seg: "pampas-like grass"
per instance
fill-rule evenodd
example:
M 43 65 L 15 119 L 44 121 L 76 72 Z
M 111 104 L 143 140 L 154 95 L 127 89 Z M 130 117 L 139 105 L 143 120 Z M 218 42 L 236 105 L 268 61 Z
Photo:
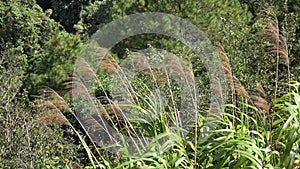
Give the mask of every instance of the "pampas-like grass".
M 290 65 L 289 56 L 288 46 L 287 44 L 286 37 L 284 37 L 280 31 L 278 20 L 275 13 L 270 11 L 271 10 L 265 9 L 267 10 L 263 11 L 262 18 L 263 29 L 261 33 L 262 37 L 268 42 L 268 44 L 267 48 L 270 53 L 276 55 L 276 70 L 275 85 L 274 99 L 275 101 L 277 97 L 278 87 L 279 65 L 282 61 L 287 67 L 288 74 L 287 75 L 288 81 L 290 81 L 290 68 L 289 63 Z M 288 90 L 289 92 L 290 90 L 290 86 Z
M 269 104 L 267 98 L 267 96 L 262 86 L 260 85 L 262 84 L 257 84 L 256 90 L 260 93 L 261 96 L 255 95 L 251 95 L 251 99 L 252 99 L 254 105 L 261 110 L 263 110 L 268 116 L 269 114 Z
M 98 160 L 92 152 L 88 146 L 85 141 L 75 128 L 66 117 L 62 111 L 66 111 L 72 114 L 77 120 L 82 127 L 85 132 L 87 132 L 85 128 L 84 128 L 82 124 L 69 106 L 66 102 L 57 92 L 50 88 L 46 87 L 44 87 L 39 91 L 44 101 L 43 103 L 39 105 L 50 110 L 50 113 L 43 115 L 43 117 L 36 120 L 41 124 L 48 125 L 50 125 L 57 124 L 70 126 L 72 129 L 76 134 L 80 140 L 85 149 L 92 164 L 95 168 L 95 162 L 99 165 L 100 165 Z M 95 148 L 96 146 L 88 134 L 89 139 Z M 97 149 L 98 154 L 100 155 L 100 154 Z
M 50 114 L 39 119 L 39 122 L 46 125 L 51 125 L 55 124 L 64 125 L 70 126 L 71 125 L 67 118 L 61 113 L 53 113 L 55 114 Z

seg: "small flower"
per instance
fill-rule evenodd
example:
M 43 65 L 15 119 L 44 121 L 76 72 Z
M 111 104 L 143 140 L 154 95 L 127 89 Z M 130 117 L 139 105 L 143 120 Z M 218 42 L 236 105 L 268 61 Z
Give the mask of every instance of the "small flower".
M 65 147 L 61 144 L 59 144 L 58 147 L 59 149 L 63 149 Z
M 163 163 L 163 159 L 161 157 L 159 160 L 158 158 L 158 163 L 161 164 Z
M 50 149 L 50 146 L 46 145 L 48 146 L 45 146 L 45 149 L 48 150 Z
M 295 167 L 296 166 L 300 166 L 300 159 L 296 159 L 294 162 Z
M 67 158 L 66 158 L 63 160 L 67 163 L 69 163 L 69 159 Z
M 142 165 L 143 164 L 139 161 L 138 160 L 137 165 L 138 167 Z
M 42 150 L 38 150 L 38 154 L 41 155 L 43 154 L 43 151 Z

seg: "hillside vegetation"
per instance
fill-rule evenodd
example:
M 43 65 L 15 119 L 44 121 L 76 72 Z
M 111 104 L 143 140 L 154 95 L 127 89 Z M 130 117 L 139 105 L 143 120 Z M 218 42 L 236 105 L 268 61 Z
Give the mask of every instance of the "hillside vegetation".
M 203 169 L 245 168 L 296 169 L 300 167 L 300 0 L 188 0 L 117 0 L 5 0 L 0 2 L 0 97 L 0 168 L 101 168 L 105 169 L 118 168 L 148 169 L 153 168 L 169 169 L 186 168 Z M 139 14 L 146 12 L 158 12 L 184 19 L 183 23 L 190 23 L 202 31 L 204 37 L 197 49 L 191 49 L 188 43 L 161 34 L 149 33 L 134 35 L 120 41 L 111 48 L 101 44 L 96 31 L 116 21 L 132 14 Z M 124 24 L 127 29 L 116 35 L 130 34 L 135 24 L 145 25 L 146 28 L 157 26 L 155 22 L 140 22 Z M 164 21 L 163 28 L 171 32 L 188 25 L 179 25 L 169 18 L 160 18 Z M 212 77 L 211 71 L 222 72 L 224 76 Z M 118 37 L 114 34 L 106 34 L 107 41 Z M 210 51 L 199 57 L 197 50 Z

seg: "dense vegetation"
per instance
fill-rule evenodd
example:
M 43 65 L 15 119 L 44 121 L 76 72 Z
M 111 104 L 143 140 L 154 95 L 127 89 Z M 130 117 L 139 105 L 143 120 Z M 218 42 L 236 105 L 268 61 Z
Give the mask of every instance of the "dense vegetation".
M 300 42 L 300 0 L 251 0 L 247 1 L 239 0 L 162 0 L 158 1 L 146 0 L 13 0 L 0 1 L 0 97 L 0 168 L 174 168 L 300 168 Z M 210 116 L 210 105 L 211 90 L 220 91 L 224 89 L 210 89 L 206 67 L 193 51 L 179 41 L 166 36 L 149 34 L 133 36 L 122 41 L 103 55 L 103 47 L 97 55 L 102 61 L 97 70 L 93 70 L 81 56 L 85 45 L 95 32 L 104 25 L 124 16 L 143 12 L 161 12 L 175 15 L 189 21 L 205 32 L 218 53 L 227 82 L 226 104 L 222 105 L 221 115 L 216 117 Z M 149 63 L 144 65 L 150 68 L 132 78 L 126 77 L 126 81 L 118 81 L 122 76 L 120 68 L 128 58 L 134 58 L 142 53 L 136 52 L 149 47 L 163 49 L 178 56 L 182 62 L 171 62 L 175 68 L 185 76 L 188 82 L 195 81 L 196 87 L 200 88 L 197 100 L 181 98 L 180 93 L 183 89 L 168 73 L 151 67 Z M 110 127 L 132 139 L 130 143 L 121 139 L 106 147 L 96 139 L 108 131 L 101 128 L 101 119 L 107 121 L 105 128 Z M 180 123 L 185 123 L 183 116 L 179 116 L 177 112 L 193 112 L 189 109 L 179 110 L 183 99 L 186 105 L 197 105 L 198 109 L 193 117 L 196 121 L 190 127 L 191 131 L 184 135 Z M 135 144 L 136 138 L 148 138 L 152 138 L 145 149 L 138 149 L 135 154 L 130 153 L 128 145 Z M 84 83 L 84 79 L 74 71 L 75 62 L 81 59 L 80 69 L 93 77 L 93 85 L 88 87 Z M 118 85 L 128 85 L 130 89 L 127 94 L 131 101 L 124 104 L 118 103 L 116 94 L 120 91 Z M 95 103 L 102 116 L 91 114 L 92 108 L 86 106 L 82 96 L 95 99 Z M 122 111 L 143 114 L 141 118 L 125 116 Z M 119 146 L 123 146 L 117 154 L 110 149 Z M 213 121 L 214 130 L 209 130 L 205 127 Z M 152 59 L 160 63 L 160 56 L 153 55 Z M 181 70 L 178 66 L 182 63 L 189 68 Z M 98 132 L 103 132 L 98 135 L 94 135 L 94 129 Z

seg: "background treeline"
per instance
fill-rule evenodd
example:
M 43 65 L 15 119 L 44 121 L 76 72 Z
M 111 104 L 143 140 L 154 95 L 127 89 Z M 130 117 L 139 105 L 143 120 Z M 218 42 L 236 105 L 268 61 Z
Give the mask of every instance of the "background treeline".
M 17 168 L 64 167 L 89 166 L 92 162 L 87 157 L 84 146 L 72 129 L 67 125 L 62 127 L 57 125 L 49 127 L 40 124 L 38 119 L 42 119 L 49 111 L 41 102 L 41 89 L 50 88 L 63 98 L 66 104 L 72 104 L 63 85 L 65 81 L 73 71 L 74 63 L 84 43 L 102 26 L 117 18 L 136 13 L 153 11 L 169 13 L 188 20 L 205 32 L 214 45 L 227 57 L 231 73 L 250 94 L 257 92 L 257 83 L 261 84 L 264 89 L 267 106 L 273 105 L 279 97 L 291 91 L 287 84 L 291 80 L 300 81 L 300 0 L 251 0 L 247 1 L 229 0 L 161 0 L 157 1 L 151 0 L 26 0 L 2 0 L 0 4 L 0 73 L 0 122 L 0 167 L 7 168 Z M 116 45 L 110 52 L 113 58 L 119 63 L 126 58 L 128 52 L 146 48 L 150 45 L 156 48 L 161 48 L 169 51 L 193 63 L 193 72 L 199 83 L 207 83 L 206 70 L 201 61 L 185 46 L 173 39 L 167 37 L 154 35 L 142 35 L 129 38 Z M 79 126 L 72 114 L 64 112 L 64 116 L 77 128 L 77 134 L 85 136 L 84 131 Z M 109 90 L 111 86 L 107 76 L 104 86 Z M 116 163 L 127 160 L 116 156 Z M 209 161 L 211 167 L 222 160 L 217 161 Z M 104 161 L 112 160 L 103 155 Z M 224 165 L 231 163 L 224 159 Z M 275 166 L 277 162 L 269 163 Z M 268 125 L 266 130 L 271 131 Z M 103 96 L 105 90 L 100 92 Z M 194 160 L 192 164 L 199 163 Z M 106 78 L 99 75 L 100 79 Z M 189 147 L 190 151 L 194 147 Z

